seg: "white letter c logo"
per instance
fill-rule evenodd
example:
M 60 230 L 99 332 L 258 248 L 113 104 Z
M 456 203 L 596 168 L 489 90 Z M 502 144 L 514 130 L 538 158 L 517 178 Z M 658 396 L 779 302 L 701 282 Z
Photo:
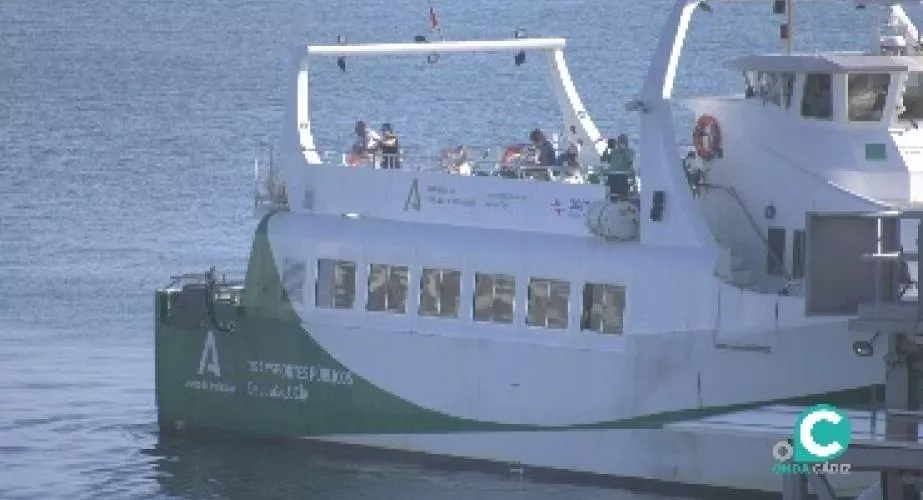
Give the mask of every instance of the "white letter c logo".
M 843 447 L 839 442 L 835 441 L 825 445 L 821 445 L 814 440 L 812 432 L 814 427 L 821 421 L 837 424 L 842 420 L 841 416 L 835 412 L 827 410 L 820 410 L 807 415 L 801 423 L 799 430 L 799 435 L 800 441 L 806 451 L 818 458 L 824 458 L 835 455 L 841 451 Z

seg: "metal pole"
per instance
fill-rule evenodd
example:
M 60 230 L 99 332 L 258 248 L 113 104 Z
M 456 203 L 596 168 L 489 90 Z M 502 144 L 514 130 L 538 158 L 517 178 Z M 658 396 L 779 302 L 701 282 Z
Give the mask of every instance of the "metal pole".
M 787 28 L 786 49 L 786 54 L 792 54 L 793 44 L 794 29 L 793 22 L 793 16 L 794 0 L 786 0 L 786 24 Z
M 882 274 L 881 270 L 883 263 L 877 259 L 874 262 L 874 272 L 875 276 L 874 291 L 874 295 L 875 313 L 876 317 L 880 317 L 881 313 L 881 304 L 883 300 L 882 287 Z M 876 253 L 880 255 L 883 253 L 884 223 L 882 217 L 876 218 Z
M 896 332 L 888 335 L 888 345 L 886 381 L 886 406 L 889 413 L 893 410 L 905 410 L 914 411 L 918 410 L 920 401 L 920 379 L 922 374 L 916 369 L 912 353 L 917 349 L 911 336 L 901 332 Z M 915 486 L 905 484 L 900 472 L 895 470 L 886 470 L 881 473 L 882 500 L 919 500 L 919 493 Z M 886 419 L 886 440 L 898 442 L 918 442 L 918 420 L 889 415 Z
M 923 320 L 923 297 L 921 297 L 920 289 L 923 278 L 923 266 L 921 266 L 920 257 L 921 252 L 920 249 L 920 242 L 923 242 L 923 220 L 919 220 L 918 223 L 917 248 L 916 252 L 917 256 L 917 317 L 918 326 L 921 320 Z M 900 227 L 899 224 L 897 230 L 900 231 Z

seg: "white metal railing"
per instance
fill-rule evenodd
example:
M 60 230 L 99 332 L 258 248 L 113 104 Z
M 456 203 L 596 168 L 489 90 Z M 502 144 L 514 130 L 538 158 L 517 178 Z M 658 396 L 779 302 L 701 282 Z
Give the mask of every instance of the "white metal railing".
M 373 168 L 378 169 L 395 168 L 419 172 L 436 172 L 475 176 L 496 176 L 508 178 L 553 181 L 569 183 L 603 183 L 600 173 L 605 169 L 598 165 L 579 165 L 575 167 L 555 165 L 539 165 L 534 161 L 535 153 L 527 145 L 519 144 L 514 147 L 464 147 L 464 153 L 458 147 L 439 150 L 404 148 L 399 155 L 376 153 L 360 156 L 350 152 L 334 151 L 315 151 L 323 164 L 356 168 Z

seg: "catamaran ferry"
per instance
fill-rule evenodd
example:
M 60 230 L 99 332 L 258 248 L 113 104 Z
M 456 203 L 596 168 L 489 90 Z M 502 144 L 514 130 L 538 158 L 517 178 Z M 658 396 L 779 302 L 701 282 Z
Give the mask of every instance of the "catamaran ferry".
M 639 96 L 625 107 L 640 118 L 637 168 L 615 172 L 597 168 L 607 144 L 585 109 L 564 61 L 564 39 L 546 38 L 311 46 L 299 52 L 278 162 L 257 166 L 256 207 L 259 217 L 244 283 L 221 282 L 215 274 L 183 276 L 156 292 L 156 387 L 159 422 L 164 431 L 211 429 L 510 464 L 527 471 L 535 469 L 776 492 L 782 483 L 772 472 L 772 444 L 790 435 L 799 402 L 837 402 L 884 381 L 881 355 L 857 356 L 851 345 L 869 340 L 846 329 L 868 295 L 869 272 L 858 257 L 877 248 L 876 232 L 851 213 L 910 205 L 923 200 L 923 130 L 923 83 L 917 31 L 901 7 L 886 1 L 886 30 L 868 52 L 795 53 L 789 43 L 781 54 L 750 55 L 731 61 L 732 76 L 746 75 L 739 96 L 672 98 L 676 70 L 691 16 L 712 6 L 697 0 L 679 0 L 670 12 Z M 309 73 L 315 59 L 373 56 L 431 56 L 451 52 L 540 53 L 546 55 L 561 116 L 558 155 L 569 145 L 583 144 L 569 166 L 524 160 L 516 148 L 472 153 L 463 169 L 455 157 L 415 158 L 397 149 L 397 161 L 364 161 L 376 152 L 328 153 L 316 146 L 309 117 Z M 677 130 L 671 106 L 675 102 L 695 112 L 694 130 Z M 896 275 L 878 283 L 899 294 L 911 284 Z M 841 488 L 866 482 L 861 473 L 832 478 Z M 856 414 L 852 431 L 864 434 L 870 417 Z M 695 148 L 689 157 L 677 153 L 689 137 Z

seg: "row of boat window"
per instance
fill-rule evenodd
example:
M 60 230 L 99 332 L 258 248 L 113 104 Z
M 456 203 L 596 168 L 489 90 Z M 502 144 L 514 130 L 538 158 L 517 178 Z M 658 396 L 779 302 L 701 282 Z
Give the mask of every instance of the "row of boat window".
M 463 300 L 462 293 L 463 272 L 454 269 L 431 267 L 423 267 L 419 274 L 419 298 L 417 314 L 426 317 L 453 319 L 470 318 L 476 322 L 511 324 L 515 323 L 516 277 L 508 274 L 486 273 L 473 273 L 473 295 Z M 527 289 L 525 323 L 529 326 L 553 329 L 568 329 L 572 291 L 570 282 L 551 278 L 531 277 Z M 606 334 L 621 334 L 623 330 L 623 317 L 625 306 L 625 287 L 603 283 L 584 283 L 580 295 L 581 314 L 580 319 L 580 330 Z M 384 264 L 369 264 L 367 275 L 368 285 L 365 307 L 367 311 L 404 315 L 408 313 L 408 296 L 411 292 L 411 273 L 408 266 Z M 315 307 L 329 309 L 354 309 L 356 302 L 357 264 L 353 261 L 329 259 L 318 259 L 315 283 Z M 286 258 L 283 264 L 283 280 L 286 296 L 295 303 L 303 303 L 305 270 L 303 261 Z
M 878 121 L 882 119 L 891 80 L 890 73 L 855 73 L 847 76 L 847 113 L 849 121 Z M 747 97 L 759 97 L 766 103 L 770 103 L 787 109 L 791 106 L 796 74 L 792 72 L 744 72 L 747 86 Z M 833 94 L 831 74 L 819 73 L 809 73 L 804 75 L 803 95 L 801 105 L 801 114 L 806 118 L 833 119 Z M 907 101 L 912 105 L 916 102 L 908 98 Z

